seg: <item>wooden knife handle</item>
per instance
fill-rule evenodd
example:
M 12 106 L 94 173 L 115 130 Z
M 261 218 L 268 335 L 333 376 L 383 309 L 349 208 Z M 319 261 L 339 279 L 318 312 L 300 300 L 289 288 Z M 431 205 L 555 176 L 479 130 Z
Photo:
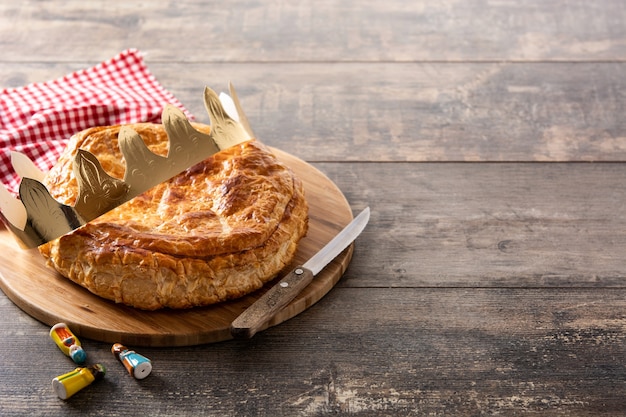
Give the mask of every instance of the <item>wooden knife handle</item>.
M 232 322 L 230 329 L 232 336 L 236 338 L 250 338 L 260 330 L 280 311 L 288 304 L 305 288 L 310 284 L 314 277 L 313 273 L 309 270 L 301 266 L 298 266 L 285 276 L 262 296 L 258 299 Z

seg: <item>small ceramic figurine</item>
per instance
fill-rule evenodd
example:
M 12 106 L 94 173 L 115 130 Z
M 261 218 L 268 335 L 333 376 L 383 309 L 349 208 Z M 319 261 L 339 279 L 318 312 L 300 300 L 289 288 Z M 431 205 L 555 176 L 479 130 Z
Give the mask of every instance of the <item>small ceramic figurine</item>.
M 51 385 L 59 398 L 65 400 L 69 398 L 79 391 L 88 386 L 95 381 L 100 380 L 104 377 L 106 371 L 103 365 L 99 364 L 96 364 L 89 367 L 78 367 L 72 371 L 54 378 Z
M 50 332 L 50 336 L 64 354 L 71 358 L 76 363 L 80 365 L 84 363 L 86 359 L 86 354 L 82 347 L 80 342 L 77 337 L 73 334 L 65 323 L 58 323 L 51 328 Z
M 151 373 L 152 367 L 151 361 L 147 358 L 131 350 L 119 343 L 115 343 L 111 348 L 111 352 L 115 355 L 118 360 L 120 360 L 131 376 L 137 379 L 144 379 Z

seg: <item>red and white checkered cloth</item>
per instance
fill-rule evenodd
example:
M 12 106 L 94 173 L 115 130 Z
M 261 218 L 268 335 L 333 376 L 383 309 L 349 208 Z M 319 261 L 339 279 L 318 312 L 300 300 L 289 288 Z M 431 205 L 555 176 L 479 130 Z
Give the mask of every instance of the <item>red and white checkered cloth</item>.
M 23 87 L 0 90 L 0 180 L 13 194 L 18 192 L 20 179 L 14 171 L 10 162 L 10 151 L 18 151 L 27 155 L 42 171 L 47 172 L 56 161 L 72 135 L 88 127 L 143 122 L 159 122 L 164 105 L 170 103 L 181 109 L 189 119 L 194 120 L 192 116 L 174 96 L 163 88 L 147 68 L 140 52 L 134 49 L 129 49 L 112 58 L 93 67 L 72 73 L 52 81 L 31 84 Z

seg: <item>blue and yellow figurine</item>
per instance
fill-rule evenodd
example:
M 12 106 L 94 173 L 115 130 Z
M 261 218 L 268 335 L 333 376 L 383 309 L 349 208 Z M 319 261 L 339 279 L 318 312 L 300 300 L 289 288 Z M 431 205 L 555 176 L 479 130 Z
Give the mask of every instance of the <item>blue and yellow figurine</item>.
M 86 354 L 82 347 L 78 338 L 73 334 L 65 323 L 58 323 L 51 328 L 50 332 L 50 336 L 64 354 L 72 359 L 77 364 L 83 364 L 86 360 Z
M 151 361 L 147 358 L 131 350 L 119 343 L 116 343 L 112 346 L 111 351 L 118 360 L 122 362 L 122 363 L 129 373 L 132 376 L 137 379 L 144 379 L 151 373 L 152 367 Z
M 78 367 L 72 371 L 54 378 L 52 382 L 52 387 L 59 398 L 65 400 L 69 398 L 95 381 L 100 380 L 104 377 L 106 370 L 102 364 L 96 364 L 89 367 Z

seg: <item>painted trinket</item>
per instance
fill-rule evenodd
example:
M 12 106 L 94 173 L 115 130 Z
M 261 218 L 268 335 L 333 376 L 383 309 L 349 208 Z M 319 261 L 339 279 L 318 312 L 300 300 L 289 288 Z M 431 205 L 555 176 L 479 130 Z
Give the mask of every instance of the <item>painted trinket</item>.
M 72 359 L 76 363 L 80 365 L 84 363 L 86 359 L 86 354 L 81 345 L 79 340 L 71 331 L 65 323 L 58 323 L 51 328 L 50 332 L 50 336 L 64 354 Z
M 116 343 L 112 346 L 111 351 L 118 360 L 122 363 L 129 373 L 132 376 L 136 379 L 145 379 L 151 372 L 152 368 L 152 364 L 150 360 L 144 356 L 139 354 L 119 343 Z
M 52 382 L 52 387 L 59 398 L 65 400 L 69 398 L 95 381 L 103 379 L 107 369 L 102 364 L 96 364 L 89 367 L 78 367 L 72 371 L 54 378 Z

